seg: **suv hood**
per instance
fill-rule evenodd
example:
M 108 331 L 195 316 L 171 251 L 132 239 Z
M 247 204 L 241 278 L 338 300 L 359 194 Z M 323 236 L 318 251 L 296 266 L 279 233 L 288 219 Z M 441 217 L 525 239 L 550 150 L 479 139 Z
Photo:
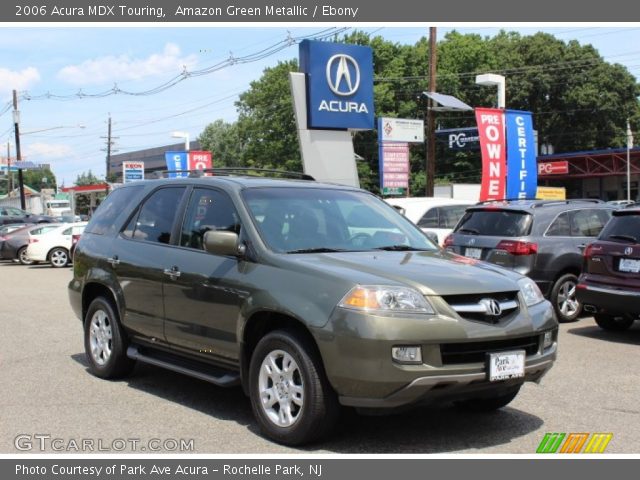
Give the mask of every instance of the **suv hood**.
M 415 288 L 425 295 L 453 295 L 515 291 L 519 289 L 517 282 L 522 276 L 512 271 L 486 263 L 473 260 L 443 251 L 433 252 L 416 251 L 400 252 L 378 251 L 374 252 L 351 252 L 308 254 L 295 254 L 287 255 L 288 259 L 321 275 L 334 275 L 343 280 L 350 280 L 357 284 L 406 285 Z

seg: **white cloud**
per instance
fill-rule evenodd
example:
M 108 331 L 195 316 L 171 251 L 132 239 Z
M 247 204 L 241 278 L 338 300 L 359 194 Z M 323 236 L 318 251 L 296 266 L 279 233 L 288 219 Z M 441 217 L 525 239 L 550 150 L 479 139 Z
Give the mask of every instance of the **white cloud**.
M 66 66 L 59 71 L 57 77 L 61 80 L 77 86 L 106 84 L 131 80 L 137 80 L 164 73 L 180 73 L 184 66 L 190 67 L 196 64 L 196 55 L 181 56 L 180 48 L 175 44 L 168 42 L 162 52 L 153 54 L 145 58 L 133 58 L 128 55 L 108 56 L 87 60 L 79 64 Z
M 69 145 L 61 144 L 39 143 L 34 143 L 25 146 L 24 152 L 24 156 L 26 160 L 32 161 L 37 163 L 41 160 L 47 158 L 51 159 L 65 157 L 69 156 L 74 151 Z
M 10 93 L 13 89 L 20 90 L 18 91 L 27 89 L 32 85 L 36 83 L 40 80 L 40 75 L 38 69 L 34 67 L 28 67 L 20 71 L 14 71 L 4 68 L 0 68 L 0 94 L 3 95 Z

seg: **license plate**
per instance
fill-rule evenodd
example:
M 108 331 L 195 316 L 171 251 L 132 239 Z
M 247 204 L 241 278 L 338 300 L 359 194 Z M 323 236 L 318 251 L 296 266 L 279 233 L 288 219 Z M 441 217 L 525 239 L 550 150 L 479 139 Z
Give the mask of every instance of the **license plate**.
M 640 273 L 640 260 L 630 259 L 620 259 L 619 269 L 621 272 Z
M 481 257 L 482 249 L 478 248 L 466 248 L 465 251 L 465 256 L 471 258 L 476 259 L 480 259 Z
M 519 378 L 524 377 L 525 354 L 525 350 L 517 350 L 519 351 L 514 351 L 489 354 L 489 380 L 493 382 L 515 378 Z

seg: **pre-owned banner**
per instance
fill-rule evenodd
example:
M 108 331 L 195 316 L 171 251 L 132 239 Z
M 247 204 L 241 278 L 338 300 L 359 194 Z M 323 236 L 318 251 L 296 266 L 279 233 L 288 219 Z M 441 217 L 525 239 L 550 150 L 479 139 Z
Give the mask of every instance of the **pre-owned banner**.
M 479 136 L 482 160 L 482 175 L 480 197 L 480 201 L 492 200 L 496 200 L 505 198 L 505 182 L 506 164 L 505 137 L 503 113 L 502 109 L 476 108 L 475 110 Z
M 505 110 L 507 157 L 507 167 L 506 198 L 512 199 L 523 198 L 535 198 L 537 187 L 537 172 L 535 144 L 531 112 L 511 110 Z

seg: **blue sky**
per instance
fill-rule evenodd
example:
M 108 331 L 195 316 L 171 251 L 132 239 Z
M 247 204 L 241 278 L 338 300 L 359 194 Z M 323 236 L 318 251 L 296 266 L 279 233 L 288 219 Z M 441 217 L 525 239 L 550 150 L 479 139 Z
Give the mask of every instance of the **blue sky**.
M 158 86 L 184 70 L 193 71 L 216 64 L 232 56 L 236 58 L 256 53 L 287 38 L 315 34 L 327 27 L 203 27 L 119 28 L 101 26 L 88 28 L 54 27 L 3 27 L 0 31 L 0 112 L 10 99 L 14 88 L 33 97 L 45 94 L 68 95 L 102 92 L 113 87 L 138 92 Z M 161 93 L 148 96 L 111 95 L 104 98 L 74 98 L 60 101 L 44 98 L 20 101 L 23 157 L 36 163 L 50 163 L 59 183 L 72 184 L 78 174 L 90 169 L 97 175 L 104 174 L 105 155 L 104 150 L 108 114 L 112 116 L 117 153 L 180 142 L 170 137 L 172 130 L 188 131 L 194 140 L 207 124 L 217 119 L 232 121 L 237 117 L 234 103 L 239 93 L 247 89 L 251 81 L 259 78 L 264 68 L 275 65 L 278 61 L 297 57 L 297 45 L 292 45 L 275 54 L 251 63 L 236 64 L 207 75 L 188 79 Z M 638 77 L 640 70 L 640 28 L 567 26 L 554 28 L 507 28 L 527 35 L 543 29 L 565 40 L 575 39 L 584 44 L 592 43 L 607 60 L 625 65 Z M 357 28 L 399 43 L 414 43 L 426 33 L 427 27 L 361 27 Z M 0 152 L 5 155 L 8 140 L 14 155 L 12 115 L 9 111 L 0 116 Z M 499 30 L 492 27 L 463 27 L 455 30 L 492 35 Z M 450 28 L 440 27 L 437 33 L 440 39 Z

